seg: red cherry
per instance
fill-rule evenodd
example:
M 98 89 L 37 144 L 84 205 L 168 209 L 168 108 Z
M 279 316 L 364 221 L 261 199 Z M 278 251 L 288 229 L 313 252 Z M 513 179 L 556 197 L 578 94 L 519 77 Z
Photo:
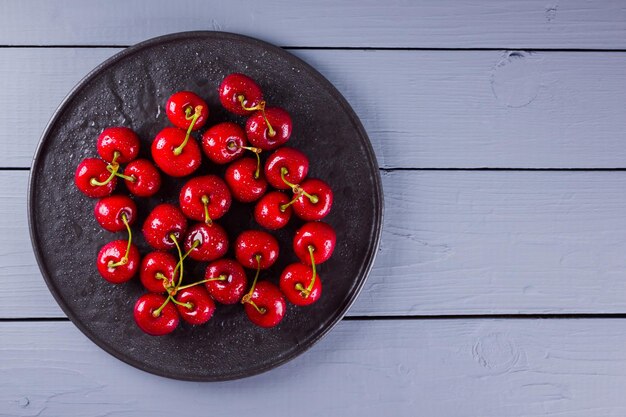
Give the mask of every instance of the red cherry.
M 176 246 L 171 237 L 172 234 L 179 243 L 187 228 L 187 222 L 185 217 L 181 211 L 175 206 L 170 204 L 165 203 L 157 206 L 150 212 L 145 221 L 142 229 L 146 242 L 154 248 L 158 250 L 169 250 Z
M 171 123 L 180 129 L 187 130 L 190 126 L 193 120 L 193 115 L 197 108 L 200 108 L 198 116 L 192 128 L 193 131 L 200 129 L 207 121 L 209 113 L 209 108 L 205 101 L 196 94 L 189 91 L 181 91 L 171 95 L 166 104 L 166 113 Z
M 269 184 L 278 189 L 285 190 L 293 187 L 286 183 L 281 176 L 281 170 L 283 170 L 285 180 L 292 185 L 300 184 L 307 174 L 309 166 L 309 162 L 307 156 L 296 149 L 288 147 L 282 147 L 273 152 L 268 158 L 265 165 L 265 175 Z
M 333 200 L 333 193 L 329 185 L 323 181 L 318 179 L 306 179 L 300 186 L 305 193 L 294 202 L 293 207 L 295 214 L 302 219 L 308 221 L 313 221 L 322 219 L 330 212 Z
M 232 73 L 224 78 L 219 87 L 219 96 L 222 106 L 229 111 L 238 115 L 246 115 L 252 111 L 245 108 L 254 108 L 260 104 L 263 98 L 261 89 L 255 81 L 249 77 L 245 75 L 237 73 Z
M 205 154 L 212 162 L 219 164 L 225 164 L 231 162 L 241 156 L 245 150 L 242 148 L 247 146 L 247 141 L 244 129 L 232 122 L 223 122 L 212 127 L 205 132 L 202 139 L 202 147 Z
M 209 225 L 202 223 L 198 223 L 190 227 L 185 237 L 184 244 L 185 251 L 189 253 L 189 257 L 198 261 L 212 261 L 221 257 L 225 254 L 228 249 L 228 236 L 224 229 L 216 223 Z
M 101 276 L 109 282 L 116 284 L 122 283 L 130 280 L 136 274 L 140 261 L 140 255 L 138 250 L 135 245 L 131 244 L 126 263 L 121 263 L 122 259 L 126 253 L 128 245 L 128 241 L 124 240 L 115 240 L 104 245 L 99 251 L 97 259 L 97 268 Z
M 177 310 L 174 306 L 172 302 L 168 302 L 160 311 L 158 311 L 167 299 L 164 295 L 149 293 L 141 296 L 137 301 L 134 308 L 134 317 L 135 321 L 141 330 L 150 335 L 156 336 L 160 336 L 168 334 L 175 330 L 179 323 L 179 315 Z
M 287 142 L 291 135 L 292 129 L 292 123 L 290 115 L 284 109 L 277 107 L 269 107 L 262 111 L 258 111 L 248 118 L 246 125 L 246 130 L 248 141 L 254 146 L 266 150 L 271 150 L 277 148 Z
M 281 290 L 288 301 L 295 305 L 302 306 L 310 305 L 320 298 L 322 290 L 320 276 L 316 272 L 315 280 L 309 293 L 308 289 L 313 277 L 313 273 L 312 268 L 299 263 L 293 263 L 286 267 L 281 276 L 279 283 Z
M 233 260 L 227 259 L 220 259 L 209 264 L 206 269 L 205 276 L 205 280 L 211 280 L 205 283 L 206 288 L 210 295 L 217 301 L 223 304 L 235 304 L 242 298 L 247 286 L 247 280 L 245 272 L 242 266 Z
M 234 198 L 238 201 L 246 203 L 258 200 L 265 192 L 267 188 L 267 183 L 262 174 L 263 173 L 259 173 L 258 178 L 254 178 L 257 172 L 257 160 L 250 158 L 242 158 L 230 164 L 225 173 L 225 180 L 229 187 Z
M 190 179 L 182 188 L 179 197 L 179 201 L 181 209 L 185 215 L 191 219 L 209 224 L 214 220 L 221 218 L 229 210 L 231 203 L 231 195 L 228 187 L 222 179 L 214 175 L 207 175 Z
M 279 289 L 274 285 L 267 281 L 262 281 L 257 283 L 250 297 L 251 304 L 249 301 L 244 304 L 244 309 L 250 321 L 258 326 L 266 328 L 274 327 L 282 321 L 286 312 L 286 304 L 283 296 Z
M 107 169 L 107 165 L 103 160 L 96 158 L 87 158 L 79 164 L 75 172 L 75 183 L 78 189 L 87 196 L 93 198 L 101 198 L 112 194 L 117 184 L 116 179 Z M 95 181 L 104 185 L 94 184 Z
M 144 287 L 149 291 L 157 293 L 162 293 L 166 291 L 164 282 L 171 286 L 176 284 L 175 280 L 179 277 L 175 272 L 177 261 L 170 253 L 154 251 L 147 254 L 142 260 L 140 270 L 140 280 Z M 159 276 L 167 278 L 165 280 Z
M 320 222 L 311 222 L 305 224 L 296 231 L 293 242 L 294 251 L 300 260 L 307 265 L 311 265 L 311 256 L 308 247 L 312 248 L 314 260 L 316 264 L 321 264 L 330 258 L 334 250 L 336 242 L 336 234 L 333 228 L 326 223 Z
M 140 146 L 140 140 L 136 133 L 132 130 L 126 127 L 110 127 L 103 130 L 97 140 L 97 150 L 102 159 L 111 164 L 115 158 L 116 163 L 127 163 L 137 158 Z M 114 157 L 117 151 L 117 158 Z
M 292 211 L 291 206 L 281 207 L 288 204 L 290 200 L 286 194 L 278 191 L 274 191 L 263 196 L 256 204 L 254 212 L 254 218 L 259 225 L 270 230 L 276 230 L 286 226 L 291 217 Z
M 189 323 L 195 325 L 199 325 L 207 322 L 212 316 L 215 310 L 215 304 L 204 287 L 200 286 L 195 286 L 183 289 L 178 292 L 175 298 L 178 302 L 189 305 L 187 306 L 177 304 L 176 306 L 182 318 Z
M 133 194 L 140 197 L 149 197 L 157 193 L 161 185 L 161 177 L 156 167 L 147 159 L 138 159 L 129 163 L 124 170 L 124 175 L 134 178 L 134 181 L 125 180 L 126 187 Z
M 245 267 L 253 269 L 266 269 L 272 266 L 278 258 L 279 252 L 279 246 L 277 240 L 267 232 L 254 230 L 249 230 L 241 233 L 237 238 L 235 244 L 235 255 L 238 262 Z M 261 255 L 258 264 L 257 262 L 256 255 Z
M 200 166 L 201 160 L 201 153 L 199 145 L 193 137 L 189 136 L 188 141 L 184 143 L 186 139 L 186 132 L 177 128 L 167 127 L 160 131 L 153 141 L 151 150 L 153 159 L 156 164 L 162 171 L 171 176 L 176 177 L 181 177 L 189 175 L 195 171 Z
M 133 200 L 126 196 L 122 195 L 112 195 L 99 200 L 95 206 L 94 212 L 97 222 L 106 230 L 112 232 L 118 232 L 126 229 L 123 219 L 124 214 L 126 217 L 126 221 L 130 226 L 135 222 L 137 214 L 137 208 Z

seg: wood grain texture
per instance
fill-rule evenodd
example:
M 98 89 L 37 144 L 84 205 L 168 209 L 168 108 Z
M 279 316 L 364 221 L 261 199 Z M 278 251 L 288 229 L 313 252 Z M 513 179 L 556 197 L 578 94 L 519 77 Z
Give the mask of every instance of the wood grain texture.
M 350 315 L 410 315 L 550 313 L 626 313 L 626 258 L 622 255 L 626 250 L 626 172 L 407 171 L 383 173 L 386 207 L 382 243 L 372 273 L 355 305 L 350 310 Z M 63 317 L 44 284 L 34 260 L 28 238 L 24 203 L 27 172 L 0 172 L 0 195 L 5 196 L 0 206 L 0 234 L 12 238 L 0 240 L 0 317 Z
M 315 416 L 326 415 L 356 417 L 392 415 L 396 417 L 432 416 L 445 417 L 606 417 L 624 415 L 626 404 L 623 388 L 626 383 L 626 320 L 462 320 L 341 322 L 328 336 L 306 353 L 280 368 L 250 379 L 223 383 L 191 383 L 168 380 L 141 372 L 113 358 L 88 341 L 71 323 L 0 323 L 0 416 L 79 417 L 113 416 L 118 417 L 144 417 L 159 415 L 204 415 Z
M 626 53 L 533 53 L 497 51 L 298 51 L 293 52 L 318 69 L 344 94 L 362 120 L 374 145 L 380 165 L 385 168 L 406 167 L 469 167 L 590 168 L 625 167 L 626 153 L 622 138 L 626 123 L 621 110 L 626 99 Z M 46 123 L 63 98 L 80 78 L 119 49 L 32 48 L 0 49 L 0 90 L 8 99 L 0 100 L 0 139 L 5 157 L 0 164 L 5 167 L 28 167 L 37 142 Z
M 463 2 L 452 0 L 432 0 L 416 2 L 397 0 L 383 2 L 372 0 L 293 2 L 285 0 L 262 2 L 251 0 L 225 2 L 194 0 L 172 2 L 161 0 L 147 3 L 139 0 L 114 0 L 96 3 L 67 0 L 52 3 L 45 0 L 4 0 L 0 6 L 0 44 L 17 45 L 48 45 L 52 44 L 75 45 L 128 45 L 148 38 L 173 32 L 193 30 L 222 30 L 259 37 L 280 45 L 298 46 L 367 47 L 508 48 L 624 48 L 626 44 L 626 12 L 621 1 L 551 0 L 500 1 L 490 0 Z

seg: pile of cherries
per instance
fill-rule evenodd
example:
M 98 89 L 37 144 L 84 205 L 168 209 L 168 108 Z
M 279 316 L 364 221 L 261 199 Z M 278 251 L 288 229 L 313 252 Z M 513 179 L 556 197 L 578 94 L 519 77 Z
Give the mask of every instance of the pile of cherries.
M 166 127 L 157 134 L 151 145 L 152 160 L 138 159 L 140 140 L 135 132 L 125 127 L 108 127 L 99 135 L 97 142 L 98 158 L 87 158 L 80 163 L 75 172 L 76 187 L 90 198 L 100 198 L 95 206 L 95 218 L 104 229 L 111 232 L 127 231 L 128 239 L 109 242 L 99 250 L 96 267 L 103 279 L 115 284 L 127 282 L 137 275 L 148 292 L 138 299 L 134 308 L 134 320 L 142 330 L 151 335 L 166 335 L 178 326 L 180 317 L 194 325 L 203 324 L 211 318 L 216 308 L 215 302 L 226 304 L 242 303 L 246 314 L 252 323 L 262 327 L 272 327 L 280 323 L 286 312 L 285 298 L 295 306 L 311 305 L 321 297 L 322 285 L 316 266 L 331 258 L 336 242 L 336 234 L 331 226 L 321 221 L 331 210 L 333 195 L 330 185 L 319 179 L 307 178 L 309 163 L 307 156 L 295 148 L 283 146 L 291 137 L 292 121 L 288 112 L 278 107 L 266 107 L 261 89 L 255 81 L 242 74 L 234 73 L 225 77 L 218 89 L 221 105 L 234 114 L 248 117 L 244 128 L 233 122 L 218 123 L 205 131 L 199 144 L 193 134 L 206 124 L 210 112 L 206 102 L 193 92 L 181 91 L 171 95 L 166 104 L 166 114 L 174 127 Z M 229 247 L 230 237 L 217 221 L 229 211 L 233 198 L 240 203 L 255 203 L 254 214 L 255 223 L 269 231 L 285 227 L 293 215 L 307 222 L 296 231 L 293 241 L 293 250 L 301 262 L 288 265 L 281 274 L 278 287 L 266 279 L 259 281 L 260 271 L 270 268 L 277 260 L 280 252 L 278 241 L 265 230 L 246 230 L 234 239 L 235 260 L 223 258 Z M 113 194 L 120 178 L 133 196 L 143 198 L 156 196 L 161 187 L 161 173 L 174 177 L 187 177 L 200 167 L 203 153 L 213 164 L 228 164 L 223 179 L 216 175 L 200 175 L 188 179 L 179 192 L 179 206 L 163 203 L 156 206 L 146 217 L 142 229 L 145 240 L 155 250 L 142 256 L 132 241 L 132 227 L 140 217 L 135 202 L 127 195 Z M 192 283 L 184 283 L 184 260 L 188 257 L 199 262 L 207 262 L 204 278 Z M 256 271 L 249 286 L 245 268 Z M 272 151 L 262 166 L 261 153 Z

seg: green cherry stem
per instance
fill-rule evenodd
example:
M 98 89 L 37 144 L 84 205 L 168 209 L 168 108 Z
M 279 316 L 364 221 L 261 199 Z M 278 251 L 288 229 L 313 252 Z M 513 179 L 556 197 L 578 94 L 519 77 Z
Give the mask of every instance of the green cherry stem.
M 252 305 L 260 314 L 265 314 L 266 309 L 258 307 L 251 299 L 253 293 L 261 270 L 260 265 L 261 255 L 257 254 L 255 258 L 257 262 L 257 270 L 251 287 L 248 293 L 242 297 L 241 303 L 243 304 L 248 303 Z
M 258 105 L 250 107 L 246 107 L 244 103 L 246 101 L 245 96 L 239 95 L 237 98 L 240 103 L 243 109 L 247 111 L 251 111 L 260 110 L 262 113 L 265 122 L 268 128 L 268 135 L 273 138 L 276 134 L 276 131 L 274 130 L 266 116 L 265 110 L 266 102 L 262 100 Z
M 254 153 L 256 157 L 257 161 L 257 168 L 255 172 L 254 177 L 256 179 L 258 179 L 260 174 L 260 165 L 261 167 L 260 155 L 262 151 L 260 148 L 255 147 L 239 146 L 240 149 L 243 149 L 248 150 Z
M 316 278 L 316 267 L 313 253 L 315 248 L 311 245 L 309 245 L 308 248 L 310 254 L 312 269 L 312 277 L 311 281 L 305 289 L 300 283 L 296 284 L 295 288 L 301 292 L 301 294 L 304 298 L 308 298 L 314 286 Z
M 161 312 L 163 309 L 168 303 L 171 299 L 173 302 L 173 299 L 171 295 L 168 295 L 168 296 L 163 304 L 156 310 L 152 313 L 153 317 L 155 317 L 155 318 L 160 316 Z
M 93 186 L 103 186 L 108 184 L 116 175 L 119 168 L 119 166 L 116 162 L 115 164 L 111 164 L 107 165 L 107 169 L 110 173 L 109 177 L 105 180 L 101 182 L 99 181 L 95 178 L 91 178 L 89 183 Z
M 195 107 L 193 117 L 192 115 L 191 121 L 184 140 L 178 147 L 174 149 L 173 153 L 177 156 L 181 154 L 184 148 L 188 142 L 190 137 L 191 132 L 198 118 L 200 117 L 203 106 L 200 105 Z M 186 109 L 186 116 L 187 118 L 189 113 Z
M 192 303 L 188 302 L 187 303 L 183 303 L 178 301 L 174 298 L 170 296 L 171 298 L 171 300 L 174 304 L 182 306 L 188 309 L 192 309 L 194 307 Z
M 305 195 L 311 202 L 311 203 L 315 204 L 320 200 L 316 195 L 312 195 L 308 193 L 297 184 L 294 184 L 288 181 L 285 177 L 288 173 L 287 167 L 281 167 L 281 178 L 285 184 L 291 188 L 294 194 L 298 194 Z
M 303 195 L 304 191 L 300 188 L 298 186 L 297 191 L 294 191 L 295 196 L 294 197 L 290 202 L 283 204 L 279 206 L 280 211 L 283 212 L 290 206 L 296 202 Z
M 193 243 L 191 248 L 182 256 L 182 260 L 179 261 L 176 266 L 174 270 L 174 274 L 176 274 L 176 273 L 180 267 L 181 263 L 187 258 L 193 249 L 195 249 L 201 243 L 199 240 L 195 240 Z
M 220 276 L 212 278 L 202 280 L 195 282 L 194 283 L 178 287 L 178 290 L 182 290 L 188 288 L 198 285 L 208 282 L 213 281 L 223 281 L 227 279 L 228 278 L 224 275 L 220 275 Z
M 180 266 L 180 270 L 178 283 L 175 287 L 179 287 L 182 282 L 183 274 L 183 260 L 184 260 L 180 246 L 175 235 L 173 233 L 169 236 L 171 240 L 172 240 L 176 247 L 178 252 L 179 258 L 179 262 L 176 267 Z M 176 270 L 175 268 L 174 275 L 175 277 Z
M 128 263 L 128 258 L 131 247 L 132 241 L 132 232 L 130 227 L 128 221 L 126 213 L 122 213 L 122 220 L 128 232 L 128 242 L 126 252 L 124 256 L 117 262 L 113 262 L 111 261 L 107 264 L 108 268 L 113 268 L 124 265 Z
M 112 173 L 116 176 L 122 178 L 131 182 L 135 182 L 136 180 L 136 178 L 132 176 L 128 176 L 118 172 L 112 165 L 108 165 L 107 168 L 108 171 Z
M 212 225 L 212 220 L 209 215 L 208 209 L 209 197 L 205 195 L 204 194 L 201 198 L 204 208 L 205 219 L 205 223 L 210 226 Z M 195 243 L 197 241 L 194 241 L 194 245 Z

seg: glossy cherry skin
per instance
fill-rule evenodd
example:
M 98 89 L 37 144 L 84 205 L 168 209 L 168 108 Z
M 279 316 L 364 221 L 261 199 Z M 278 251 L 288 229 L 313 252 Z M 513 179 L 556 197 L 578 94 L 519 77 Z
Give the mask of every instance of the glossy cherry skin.
M 162 171 L 171 176 L 176 177 L 181 177 L 189 175 L 195 171 L 200 165 L 201 161 L 201 151 L 199 145 L 193 137 L 191 136 L 179 155 L 174 154 L 174 150 L 184 142 L 186 134 L 184 130 L 176 128 L 168 127 L 160 131 L 155 138 L 151 146 L 152 157 L 155 163 Z
M 134 181 L 124 180 L 126 186 L 131 193 L 139 197 L 149 197 L 157 193 L 161 186 L 161 176 L 157 168 L 147 159 L 138 159 L 129 163 L 124 170 L 124 175 L 134 178 Z
M 202 148 L 206 156 L 213 162 L 219 164 L 225 164 L 233 161 L 241 156 L 245 151 L 242 147 L 247 146 L 247 141 L 244 129 L 232 122 L 224 122 L 213 126 L 206 131 L 202 138 Z
M 302 219 L 308 221 L 313 221 L 322 219 L 329 213 L 332 207 L 333 199 L 333 193 L 329 185 L 323 181 L 318 179 L 307 179 L 300 185 L 302 189 L 310 195 L 317 197 L 318 201 L 314 203 L 306 195 L 302 195 L 293 205 L 293 209 L 296 215 Z
M 184 320 L 193 325 L 199 325 L 207 322 L 212 317 L 215 310 L 215 304 L 209 295 L 206 289 L 201 285 L 196 286 L 180 290 L 175 297 L 176 301 L 183 303 L 189 303 L 193 306 L 190 308 L 180 305 L 175 305 Z
M 258 200 L 265 192 L 267 188 L 267 183 L 261 170 L 258 178 L 254 177 L 257 167 L 257 163 L 256 159 L 250 158 L 243 158 L 233 162 L 227 169 L 224 176 L 225 180 L 228 185 L 235 200 L 246 203 L 252 202 Z
M 127 240 L 115 240 L 104 245 L 100 250 L 97 257 L 97 268 L 101 276 L 109 282 L 116 284 L 127 282 L 136 274 L 140 264 L 140 255 L 138 250 L 134 244 L 131 244 L 127 264 L 116 266 L 112 268 L 108 266 L 109 262 L 118 263 L 126 253 L 128 242 Z
M 267 232 L 254 230 L 249 230 L 241 233 L 237 238 L 235 244 L 235 255 L 238 262 L 245 267 L 253 269 L 257 269 L 257 265 L 256 254 L 261 256 L 259 263 L 260 269 L 266 269 L 272 266 L 278 258 L 279 252 L 279 245 L 276 239 Z
M 178 273 L 174 274 L 176 268 L 177 262 L 176 258 L 168 252 L 163 252 L 155 251 L 147 254 L 142 260 L 140 268 L 140 280 L 143 285 L 149 292 L 162 293 L 166 291 L 164 284 L 165 281 L 156 277 L 158 272 L 168 278 L 169 282 L 168 285 L 172 286 L 175 285 L 178 278 Z
M 284 109 L 277 107 L 269 107 L 265 109 L 265 116 L 274 130 L 274 136 L 270 135 L 270 132 L 262 112 L 258 111 L 248 118 L 246 125 L 246 132 L 249 143 L 256 147 L 266 150 L 270 150 L 275 149 L 287 142 L 291 136 L 292 128 L 292 121 L 290 116 Z
M 290 205 L 283 210 L 281 208 L 282 205 L 289 203 L 290 199 L 286 194 L 278 191 L 274 191 L 263 196 L 256 204 L 254 211 L 254 217 L 256 222 L 261 226 L 270 230 L 276 230 L 286 226 L 290 219 L 292 214 L 292 209 Z
M 119 154 L 116 160 L 117 163 L 127 163 L 137 158 L 139 152 L 140 144 L 139 138 L 135 132 L 129 128 L 125 127 L 110 127 L 103 130 L 97 140 L 97 150 L 102 159 L 110 163 L 114 160 L 115 151 Z
M 313 246 L 313 256 L 316 264 L 320 264 L 329 259 L 333 252 L 336 244 L 336 234 L 333 228 L 325 222 L 311 222 L 305 224 L 296 231 L 293 242 L 294 251 L 300 260 L 307 265 L 311 265 L 311 260 L 308 247 Z
M 191 118 L 194 114 L 197 107 L 201 105 L 200 115 L 196 120 L 192 129 L 194 131 L 199 129 L 204 126 L 208 118 L 209 112 L 209 108 L 206 102 L 195 93 L 188 91 L 180 91 L 170 96 L 166 104 L 166 114 L 171 123 L 177 127 L 186 131 L 191 124 Z M 189 118 L 186 116 L 189 111 Z
M 175 244 L 170 235 L 174 235 L 180 245 L 183 236 L 187 229 L 187 221 L 183 213 L 176 206 L 165 203 L 157 206 L 150 212 L 145 221 L 142 230 L 146 241 L 149 245 L 158 250 L 169 250 L 175 248 Z
M 166 300 L 165 296 L 153 293 L 149 293 L 141 296 L 137 301 L 134 308 L 134 319 L 139 328 L 149 335 L 156 336 L 162 336 L 173 332 L 179 324 L 179 314 L 172 301 L 168 302 L 157 317 L 152 314 L 159 309 Z
M 199 242 L 199 245 L 190 251 L 189 257 L 198 261 L 212 261 L 225 255 L 228 248 L 228 236 L 224 229 L 219 224 L 215 223 L 208 225 L 204 223 L 197 223 L 189 228 L 185 237 L 184 246 L 186 252 L 190 250 L 195 242 Z
M 210 295 L 218 302 L 224 304 L 234 304 L 240 301 L 247 287 L 247 280 L 245 272 L 242 266 L 234 260 L 226 259 L 220 259 L 209 264 L 206 269 L 205 275 L 205 279 L 213 279 L 205 283 L 205 286 Z M 222 275 L 226 279 L 218 280 Z
M 182 188 L 179 195 L 179 201 L 180 207 L 184 214 L 189 218 L 198 221 L 205 222 L 205 211 L 203 201 L 203 197 L 208 198 L 207 208 L 210 219 L 209 221 L 219 219 L 229 210 L 232 201 L 231 194 L 227 185 L 220 177 L 213 175 L 206 175 L 193 178 L 186 182 Z
M 238 115 L 246 115 L 252 112 L 244 109 L 239 99 L 239 95 L 244 97 L 243 105 L 248 108 L 258 106 L 263 99 L 263 95 L 261 89 L 255 81 L 246 75 L 238 73 L 232 73 L 225 77 L 219 87 L 219 98 L 222 106 L 229 111 Z
M 284 317 L 286 312 L 286 302 L 280 290 L 274 285 L 267 281 L 262 281 L 257 283 L 251 296 L 251 301 L 255 303 L 257 307 L 263 311 L 263 313 L 259 312 L 251 303 L 244 303 L 244 309 L 250 321 L 256 325 L 261 327 L 268 328 L 273 327 L 280 323 Z
M 281 147 L 272 153 L 267 159 L 264 172 L 268 183 L 276 189 L 284 190 L 292 188 L 284 182 L 281 176 L 281 169 L 285 168 L 287 172 L 284 176 L 286 180 L 292 184 L 300 184 L 307 175 L 309 167 L 309 161 L 305 154 L 296 149 L 288 147 Z
M 87 196 L 93 198 L 101 198 L 112 194 L 117 184 L 117 178 L 114 177 L 111 181 L 104 185 L 91 185 L 91 179 L 94 179 L 100 182 L 103 182 L 109 178 L 110 173 L 107 169 L 107 163 L 100 159 L 96 158 L 87 158 L 79 164 L 75 172 L 75 183 L 78 189 Z
M 280 278 L 279 285 L 281 290 L 288 301 L 295 305 L 302 306 L 310 305 L 316 301 L 321 297 L 322 287 L 319 273 L 317 273 L 313 286 L 309 294 L 304 293 L 301 288 L 307 289 L 310 284 L 313 277 L 312 268 L 300 263 L 294 263 L 287 266 L 284 270 Z
M 135 222 L 137 215 L 137 207 L 133 200 L 124 195 L 113 195 L 100 199 L 96 204 L 94 210 L 95 217 L 99 224 L 106 230 L 112 232 L 117 232 L 127 229 L 121 216 L 125 213 L 128 224 L 131 225 Z

